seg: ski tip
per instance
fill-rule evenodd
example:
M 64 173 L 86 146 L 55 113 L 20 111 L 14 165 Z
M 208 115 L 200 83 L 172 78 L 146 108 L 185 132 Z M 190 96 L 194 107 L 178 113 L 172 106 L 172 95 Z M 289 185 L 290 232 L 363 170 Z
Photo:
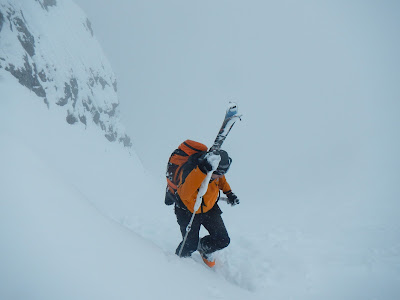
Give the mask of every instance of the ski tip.
M 229 102 L 229 104 L 226 111 L 226 115 L 228 116 L 232 116 L 238 113 L 238 107 L 236 103 L 234 102 Z
M 228 108 L 228 110 L 237 110 L 238 108 L 237 109 L 237 104 L 235 102 L 229 101 Z
M 234 102 L 229 102 L 229 104 L 226 113 L 226 117 L 224 118 L 236 118 L 236 117 L 240 120 L 241 120 L 241 115 L 238 114 L 238 107 L 236 103 Z

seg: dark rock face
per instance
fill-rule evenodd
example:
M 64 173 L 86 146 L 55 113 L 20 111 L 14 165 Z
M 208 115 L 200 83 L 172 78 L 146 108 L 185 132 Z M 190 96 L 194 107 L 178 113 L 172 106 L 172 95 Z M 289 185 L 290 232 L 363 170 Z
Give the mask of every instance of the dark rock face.
M 78 95 L 79 91 L 78 86 L 78 82 L 76 78 L 72 77 L 69 82 L 70 83 L 64 83 L 64 94 L 65 96 L 60 99 L 57 103 L 58 105 L 62 106 L 66 105 L 69 101 L 72 101 L 72 105 L 74 108 L 78 99 Z
M 26 2 L 22 7 L 18 0 L 5 0 L 4 4 L 0 4 L 0 39 L 2 48 L 0 52 L 0 67 L 9 72 L 18 80 L 20 84 L 28 88 L 44 101 L 49 108 L 56 105 L 66 110 L 66 121 L 70 124 L 82 124 L 86 126 L 94 124 L 104 131 L 105 137 L 110 141 L 117 141 L 128 147 L 132 146 L 131 140 L 120 128 L 118 113 L 117 81 L 94 36 L 92 25 L 88 19 L 74 4 L 67 1 L 63 2 L 63 6 L 68 6 L 67 12 L 75 11 L 73 15 L 63 16 L 64 12 L 57 5 L 59 0 L 38 0 Z M 52 13 L 56 13 L 57 18 L 52 17 Z
M 92 38 L 94 36 L 94 32 L 93 31 L 90 20 L 87 18 L 85 24 L 84 24 L 86 28 L 91 34 Z
M 1 12 L 0 10 L 0 30 L 1 32 L 4 21 L 4 17 L 2 13 Z
M 22 12 L 18 13 L 13 9 L 10 8 L 6 11 L 7 19 L 9 23 L 11 31 L 15 33 L 20 44 L 25 51 L 23 58 L 24 63 L 22 67 L 16 67 L 13 63 L 5 64 L 5 70 L 9 71 L 12 75 L 18 79 L 19 83 L 30 89 L 38 96 L 44 98 L 44 101 L 47 105 L 46 93 L 41 83 L 40 77 L 45 77 L 43 71 L 39 77 L 36 65 L 32 60 L 32 58 L 35 54 L 35 38 L 26 25 L 26 20 L 25 20 Z M 5 22 L 3 14 L 0 11 L 0 32 Z M 4 58 L 2 60 L 6 61 Z
M 31 58 L 35 55 L 35 41 L 34 37 L 30 32 L 27 27 L 25 23 L 26 21 L 17 16 L 12 16 L 11 13 L 8 15 L 8 19 L 13 23 L 15 30 L 17 30 L 18 34 L 18 39 L 20 42 L 22 46 L 26 51 Z M 23 15 L 21 11 L 22 17 Z
M 52 6 L 56 6 L 57 5 L 57 1 L 55 0 L 36 0 L 41 6 L 44 9 L 48 11 L 48 8 Z
M 125 135 L 118 140 L 122 143 L 124 143 L 122 144 L 126 147 L 132 147 L 132 143 L 130 137 L 125 134 Z
M 34 92 L 37 96 L 45 98 L 46 94 L 44 89 L 40 82 L 38 73 L 36 67 L 35 63 L 29 63 L 27 55 L 25 55 L 24 58 L 25 63 L 24 64 L 24 68 L 17 68 L 12 64 L 10 64 L 4 68 L 12 74 L 12 75 L 18 79 L 19 83 L 27 87 Z
M 70 125 L 77 123 L 75 122 L 79 122 L 78 121 L 74 114 L 69 111 L 68 112 L 68 116 L 67 114 L 66 121 L 70 124 L 72 124 Z

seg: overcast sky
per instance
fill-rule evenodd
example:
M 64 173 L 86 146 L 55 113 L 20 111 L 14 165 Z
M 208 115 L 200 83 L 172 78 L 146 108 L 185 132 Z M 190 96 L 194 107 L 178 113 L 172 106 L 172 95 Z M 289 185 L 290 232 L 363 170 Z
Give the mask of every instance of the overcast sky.
M 400 93 L 400 1 L 227 1 L 181 1 L 75 0 L 89 16 L 96 36 L 100 42 L 117 76 L 123 121 L 144 164 L 154 175 L 162 177 L 169 154 L 183 139 L 190 138 L 211 145 L 220 125 L 227 102 L 235 99 L 244 115 L 243 121 L 235 126 L 225 146 L 234 159 L 231 180 L 236 183 L 265 187 L 268 193 L 284 196 L 288 193 L 308 195 L 315 188 L 339 197 L 344 193 L 361 198 L 366 195 L 393 198 L 398 195 L 400 139 L 399 131 Z

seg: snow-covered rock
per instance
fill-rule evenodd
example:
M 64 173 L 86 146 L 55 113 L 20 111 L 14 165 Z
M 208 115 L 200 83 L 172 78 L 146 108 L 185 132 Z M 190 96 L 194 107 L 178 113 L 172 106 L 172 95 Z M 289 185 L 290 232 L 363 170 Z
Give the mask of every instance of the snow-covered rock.
M 32 1 L 0 0 L 0 67 L 11 73 L 21 84 L 29 89 L 42 99 L 50 109 L 61 108 L 65 110 L 66 121 L 70 124 L 79 124 L 86 127 L 95 124 L 103 130 L 107 139 L 111 141 L 120 141 L 126 146 L 131 147 L 131 140 L 125 133 L 123 126 L 119 122 L 118 113 L 117 81 L 112 69 L 95 37 L 89 20 L 79 7 L 70 0 L 38 0 Z

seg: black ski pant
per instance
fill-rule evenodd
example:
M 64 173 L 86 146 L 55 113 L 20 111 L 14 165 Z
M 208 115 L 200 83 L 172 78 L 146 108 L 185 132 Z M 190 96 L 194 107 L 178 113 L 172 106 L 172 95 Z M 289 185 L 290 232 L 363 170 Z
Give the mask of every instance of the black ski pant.
M 229 246 L 230 240 L 229 236 L 221 216 L 222 212 L 216 204 L 212 209 L 204 213 L 196 214 L 186 241 L 181 254 L 182 257 L 186 257 L 191 256 L 192 253 L 196 251 L 199 245 L 199 233 L 202 224 L 210 234 L 200 239 L 200 246 L 206 255 Z M 189 210 L 175 206 L 175 212 L 182 236 L 183 239 L 185 237 L 187 225 L 189 224 L 192 214 Z M 176 253 L 178 256 L 183 241 L 182 241 L 176 249 Z

